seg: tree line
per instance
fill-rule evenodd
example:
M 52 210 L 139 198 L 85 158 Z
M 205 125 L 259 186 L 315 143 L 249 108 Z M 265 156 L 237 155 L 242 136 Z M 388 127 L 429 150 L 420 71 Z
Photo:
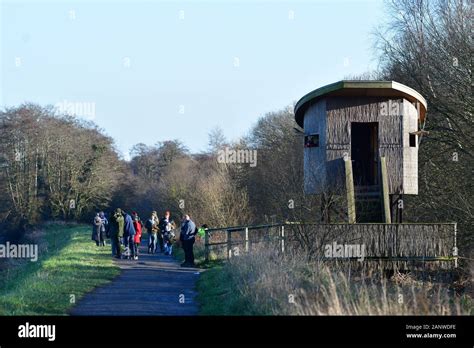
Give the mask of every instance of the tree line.
M 18 107 L 8 108 L 0 112 L 0 164 L 1 170 L 0 193 L 0 221 L 3 233 L 11 231 L 21 235 L 37 224 L 50 219 L 73 220 L 81 220 L 97 208 L 106 206 L 111 200 L 119 179 L 117 172 L 124 168 L 113 146 L 113 140 L 105 135 L 94 123 L 82 121 L 72 116 L 57 115 L 52 107 L 43 107 L 32 104 L 25 104 Z

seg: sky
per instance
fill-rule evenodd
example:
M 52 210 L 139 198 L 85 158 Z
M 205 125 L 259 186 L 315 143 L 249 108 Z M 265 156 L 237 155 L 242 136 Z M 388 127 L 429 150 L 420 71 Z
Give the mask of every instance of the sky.
M 25 102 L 56 106 L 57 110 L 75 114 L 79 117 L 93 121 L 115 140 L 118 149 L 127 160 L 130 148 L 137 143 L 152 145 L 160 141 L 179 139 L 194 153 L 205 151 L 208 145 L 208 133 L 218 125 L 229 140 L 235 140 L 248 133 L 262 115 L 288 107 L 308 92 L 326 84 L 375 69 L 377 61 L 373 51 L 373 30 L 384 18 L 383 1 L 368 0 L 262 1 L 136 1 L 86 0 L 82 1 L 0 0 L 0 108 L 17 106 Z

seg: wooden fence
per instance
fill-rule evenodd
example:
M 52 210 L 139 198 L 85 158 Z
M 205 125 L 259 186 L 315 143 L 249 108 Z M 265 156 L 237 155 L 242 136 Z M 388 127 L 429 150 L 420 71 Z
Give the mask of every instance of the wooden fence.
M 323 259 L 332 259 L 325 254 L 325 249 L 330 245 L 335 244 L 345 246 L 363 246 L 364 252 L 364 259 L 383 261 L 387 263 L 402 263 L 418 261 L 424 262 L 435 261 L 449 268 L 453 266 L 457 268 L 457 236 L 456 223 L 408 223 L 396 224 L 374 223 L 340 224 L 314 224 L 295 222 L 287 222 L 283 223 L 206 229 L 204 239 L 205 257 L 208 261 L 212 252 L 215 259 L 220 254 L 214 251 L 224 249 L 227 259 L 238 255 L 242 252 L 247 253 L 251 251 L 253 244 L 273 241 L 277 246 L 280 252 L 284 253 L 289 244 L 300 242 L 306 238 L 307 245 L 311 243 L 310 252 Z

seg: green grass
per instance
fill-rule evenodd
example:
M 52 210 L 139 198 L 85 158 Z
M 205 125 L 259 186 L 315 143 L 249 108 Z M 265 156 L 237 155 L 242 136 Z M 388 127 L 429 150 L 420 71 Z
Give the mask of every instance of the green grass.
M 109 246 L 102 248 L 97 247 L 90 237 L 90 227 L 78 225 L 49 225 L 44 228 L 44 232 L 39 252 L 39 258 L 37 262 L 26 261 L 14 268 L 3 272 L 0 287 L 0 315 L 67 315 L 68 310 L 74 305 L 73 296 L 76 302 L 86 293 L 99 286 L 109 282 L 120 273 L 119 268 L 113 264 Z
M 241 315 L 262 315 L 253 304 L 236 290 L 236 286 L 235 279 L 226 265 L 216 265 L 202 273 L 197 283 L 197 292 L 198 290 L 197 301 L 200 306 L 200 315 L 220 315 L 224 316 Z
M 245 299 L 238 297 L 236 293 L 232 291 L 233 283 L 233 279 L 231 275 L 224 266 L 225 260 L 215 260 L 205 261 L 205 253 L 204 246 L 197 242 L 194 246 L 195 262 L 197 267 L 206 269 L 206 271 L 202 272 L 197 283 L 197 299 L 200 309 L 200 315 L 239 315 L 243 314 L 247 305 Z M 180 262 L 184 261 L 184 250 L 176 245 L 173 248 L 173 256 Z

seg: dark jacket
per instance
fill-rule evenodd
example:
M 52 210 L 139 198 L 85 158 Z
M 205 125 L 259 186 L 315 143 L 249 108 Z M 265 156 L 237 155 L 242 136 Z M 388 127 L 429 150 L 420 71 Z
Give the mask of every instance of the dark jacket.
M 130 215 L 125 213 L 124 224 L 124 232 L 123 236 L 126 237 L 130 236 L 134 236 L 136 232 L 133 224 L 133 220 L 131 216 Z
M 170 225 L 171 224 L 173 223 L 173 220 L 169 219 L 165 218 L 167 217 L 162 217 L 160 220 L 159 225 L 160 231 L 163 233 L 168 232 L 172 229 Z
M 195 223 L 191 220 L 186 220 L 188 221 L 183 222 L 181 226 L 180 239 L 182 241 L 194 240 L 196 232 L 196 227 Z

